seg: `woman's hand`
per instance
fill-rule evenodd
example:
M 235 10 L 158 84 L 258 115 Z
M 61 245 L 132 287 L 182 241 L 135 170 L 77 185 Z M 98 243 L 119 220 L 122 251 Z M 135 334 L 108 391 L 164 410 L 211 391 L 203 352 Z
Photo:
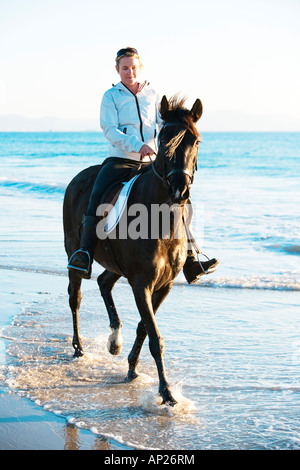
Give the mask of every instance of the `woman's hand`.
M 153 149 L 149 146 L 146 144 L 144 144 L 141 148 L 139 152 L 141 156 L 141 158 L 143 158 L 147 156 L 151 156 L 155 153 Z

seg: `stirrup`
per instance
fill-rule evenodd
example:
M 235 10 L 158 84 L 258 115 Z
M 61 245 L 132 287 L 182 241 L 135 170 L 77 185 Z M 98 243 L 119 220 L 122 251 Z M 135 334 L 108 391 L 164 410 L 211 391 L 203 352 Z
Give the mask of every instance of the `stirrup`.
M 217 264 L 219 263 L 217 259 L 216 263 L 206 270 L 204 268 L 199 258 L 199 255 L 203 255 L 209 261 L 210 261 L 209 257 L 204 253 L 202 252 L 196 242 L 192 232 L 187 223 L 185 219 L 183 217 L 184 225 L 186 232 L 188 243 L 192 245 L 192 252 L 193 250 L 196 252 L 197 260 L 199 264 L 202 271 L 193 282 L 196 282 L 199 278 L 200 276 L 209 274 L 215 271 L 216 269 Z
M 206 258 L 208 261 L 210 260 L 208 256 L 204 253 L 203 252 L 199 252 L 197 251 L 196 253 L 197 257 L 197 261 L 198 261 L 201 268 L 203 274 L 200 275 L 207 275 L 214 272 L 217 268 L 217 264 L 219 263 L 218 260 L 216 260 L 217 262 L 210 267 L 206 270 L 204 268 L 200 260 L 199 259 L 199 255 L 201 254 L 206 257 Z
M 89 252 L 85 250 L 81 249 L 80 249 L 76 251 L 75 251 L 70 258 L 67 267 L 69 269 L 74 269 L 83 272 L 84 274 L 88 274 L 90 272 L 91 266 L 91 258 Z M 88 257 L 88 269 L 83 268 L 73 265 L 72 266 L 72 261 L 77 253 L 83 253 L 87 255 Z

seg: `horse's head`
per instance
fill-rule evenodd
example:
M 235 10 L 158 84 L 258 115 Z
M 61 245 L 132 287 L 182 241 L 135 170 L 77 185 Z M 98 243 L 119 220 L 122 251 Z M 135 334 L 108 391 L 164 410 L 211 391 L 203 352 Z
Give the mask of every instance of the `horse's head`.
M 171 203 L 180 204 L 184 204 L 190 196 L 190 185 L 192 184 L 194 173 L 197 167 L 197 161 L 198 147 L 200 140 L 200 136 L 195 126 L 195 122 L 199 120 L 202 114 L 202 102 L 197 98 L 191 110 L 184 108 L 184 100 L 179 101 L 174 97 L 170 103 L 164 95 L 161 102 L 160 110 L 164 125 L 161 130 L 159 136 L 158 161 L 159 159 L 160 172 L 168 186 Z

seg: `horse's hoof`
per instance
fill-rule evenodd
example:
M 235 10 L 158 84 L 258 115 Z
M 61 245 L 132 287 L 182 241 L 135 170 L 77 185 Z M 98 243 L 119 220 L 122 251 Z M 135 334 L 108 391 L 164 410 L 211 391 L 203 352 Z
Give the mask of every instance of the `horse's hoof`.
M 169 388 L 165 388 L 161 391 L 160 392 L 160 396 L 161 396 L 163 400 L 161 404 L 170 406 L 174 406 L 178 403 L 177 402 L 173 397 Z
M 82 350 L 77 348 L 75 348 L 74 357 L 74 358 L 78 358 L 83 356 L 84 354 Z
M 170 406 L 174 406 L 178 403 L 177 402 L 174 398 L 170 398 L 172 399 L 163 400 L 162 404 Z
M 120 354 L 122 347 L 121 345 L 118 345 L 109 341 L 107 345 L 109 353 L 116 356 Z
M 121 351 L 122 347 L 122 342 L 121 333 L 119 329 L 112 329 L 112 332 L 108 339 L 107 346 L 109 352 L 113 355 L 119 355 Z
M 128 373 L 125 379 L 125 382 L 128 383 L 132 382 L 132 381 L 138 377 L 138 374 L 134 371 L 128 371 Z

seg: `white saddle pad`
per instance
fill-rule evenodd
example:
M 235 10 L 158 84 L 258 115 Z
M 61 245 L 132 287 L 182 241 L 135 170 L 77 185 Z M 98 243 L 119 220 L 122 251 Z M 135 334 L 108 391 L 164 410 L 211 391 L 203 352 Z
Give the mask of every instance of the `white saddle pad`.
M 124 185 L 115 204 L 111 209 L 108 214 L 106 218 L 106 224 L 104 230 L 107 234 L 114 230 L 118 223 L 123 213 L 126 206 L 129 195 L 133 185 L 136 180 L 140 175 L 137 175 L 130 180 L 129 182 L 123 183 Z

